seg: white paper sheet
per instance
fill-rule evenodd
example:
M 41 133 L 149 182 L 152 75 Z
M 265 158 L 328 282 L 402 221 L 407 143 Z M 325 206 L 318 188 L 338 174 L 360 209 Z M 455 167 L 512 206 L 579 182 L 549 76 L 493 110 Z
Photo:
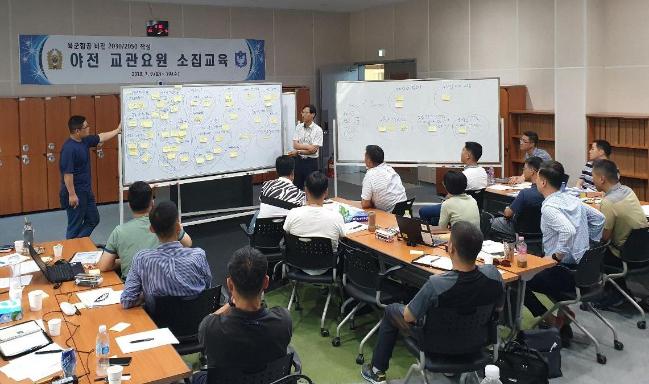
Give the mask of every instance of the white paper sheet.
M 32 273 L 40 271 L 40 269 L 34 260 L 28 260 L 30 261 L 23 262 L 19 264 L 20 270 L 20 274 L 23 275 Z
M 8 364 L 0 368 L 0 372 L 2 372 L 11 379 L 17 381 L 28 379 L 33 382 L 35 382 L 54 374 L 62 370 L 61 361 L 61 353 L 42 354 L 38 355 L 32 353 L 13 360 Z M 56 349 L 65 349 L 55 343 L 53 343 L 41 349 L 41 351 Z
M 115 340 L 123 353 L 127 353 L 154 348 L 160 346 L 180 343 L 168 328 L 162 328 L 154 330 L 136 333 L 124 336 L 116 337 Z M 149 338 L 153 338 L 153 340 L 135 343 L 130 342 L 136 340 L 147 339 Z
M 531 188 L 532 183 L 530 182 L 525 182 L 514 185 L 510 188 L 513 189 L 520 190 L 524 189 Z
M 25 286 L 29 285 L 33 277 L 33 275 L 23 275 L 21 277 L 20 275 L 22 287 L 23 286 Z M 5 288 L 9 288 L 10 284 L 11 278 L 0 278 L 0 288 L 4 289 Z
M 482 250 L 483 251 L 487 253 L 493 254 L 502 253 L 504 252 L 504 247 L 503 243 L 499 242 L 495 242 L 490 240 L 485 240 L 487 241 L 483 241 Z
M 115 291 L 110 287 L 108 288 L 102 288 L 93 290 L 76 292 L 76 294 L 79 299 L 87 308 L 91 308 L 94 306 L 103 306 L 116 304 L 120 303 L 120 299 L 122 291 Z M 97 301 L 96 301 L 105 294 L 109 295 L 104 299 Z
M 452 270 L 453 266 L 452 267 L 452 262 L 450 258 L 444 256 L 430 255 L 425 255 L 418 259 L 417 258 L 417 263 L 426 265 L 432 267 L 445 270 Z
M 513 188 L 509 185 L 501 184 L 495 184 L 488 187 L 489 189 L 498 190 L 502 191 L 511 189 Z
M 29 259 L 28 257 L 14 253 L 8 255 L 0 257 L 0 267 L 11 265 L 25 261 Z
M 94 264 L 98 263 L 103 251 L 99 250 L 100 251 L 77 252 L 69 262 L 79 262 L 83 264 Z
M 643 205 L 642 208 L 645 215 L 645 216 L 649 217 L 649 205 Z
M 353 222 L 345 223 L 343 226 L 343 228 L 346 236 L 347 235 L 357 232 L 367 230 L 368 226 L 364 224 L 357 222 L 351 221 Z
M 110 328 L 109 330 L 116 332 L 121 332 L 130 326 L 130 324 L 125 322 L 119 322 Z

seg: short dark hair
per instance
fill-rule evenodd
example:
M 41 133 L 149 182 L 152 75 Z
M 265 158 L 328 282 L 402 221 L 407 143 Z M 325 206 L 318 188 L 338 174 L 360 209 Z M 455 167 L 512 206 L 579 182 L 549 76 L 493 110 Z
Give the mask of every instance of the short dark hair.
M 366 148 L 366 153 L 371 161 L 375 164 L 380 164 L 384 162 L 384 152 L 380 146 L 376 145 L 367 145 Z
M 278 176 L 290 176 L 294 171 L 295 165 L 295 161 L 293 157 L 286 155 L 280 155 L 276 160 L 275 166 Z
M 302 109 L 307 108 L 309 108 L 309 112 L 315 115 L 317 114 L 317 110 L 315 106 L 312 104 L 307 104 L 309 105 L 304 105 Z
M 607 157 L 610 156 L 612 151 L 611 146 L 609 142 L 605 140 L 594 140 L 593 143 L 598 148 L 603 151 Z
M 267 273 L 268 264 L 266 256 L 257 249 L 246 246 L 235 251 L 227 265 L 228 275 L 231 279 L 238 293 L 246 299 L 251 299 L 260 295 L 263 288 L 264 279 Z
M 68 125 L 70 133 L 74 133 L 77 130 L 79 130 L 83 128 L 83 124 L 86 120 L 87 119 L 83 116 L 78 115 L 74 115 L 69 118 Z
M 468 152 L 470 152 L 473 157 L 475 161 L 477 161 L 481 158 L 482 154 L 482 145 L 476 142 L 467 141 L 469 142 L 465 142 L 465 147 Z
M 469 222 L 463 221 L 459 221 L 451 226 L 451 242 L 459 257 L 464 263 L 474 263 L 483 245 L 483 236 L 479 228 Z
M 141 181 L 137 181 L 129 187 L 128 193 L 129 205 L 133 212 L 142 212 L 146 210 L 149 206 L 153 196 L 152 189 L 148 183 Z
M 536 146 L 538 145 L 539 138 L 537 133 L 533 131 L 527 131 L 523 132 L 523 135 L 528 137 L 532 143 Z
M 177 205 L 171 201 L 162 201 L 154 206 L 149 215 L 149 220 L 152 227 L 158 237 L 168 238 L 173 234 L 178 217 Z
M 467 187 L 467 179 L 465 175 L 461 172 L 455 171 L 449 171 L 444 175 L 443 182 L 445 187 L 450 194 L 454 195 L 458 195 L 464 193 Z
M 540 157 L 536 156 L 530 156 L 532 157 L 528 157 L 525 161 L 525 164 L 536 171 L 538 171 L 540 168 L 543 161 Z
M 614 162 L 610 160 L 606 159 L 601 159 L 593 162 L 593 171 L 602 174 L 605 178 L 608 181 L 615 184 L 619 182 L 619 172 L 618 168 Z
M 305 182 L 305 186 L 308 191 L 313 197 L 317 198 L 321 198 L 326 193 L 328 186 L 328 179 L 321 171 L 315 171 L 308 175 Z
M 556 161 L 552 160 L 548 160 L 543 162 L 538 172 L 538 174 L 544 178 L 548 181 L 550 185 L 556 189 L 560 189 L 561 185 L 564 181 L 565 177 L 564 169 L 562 164 Z

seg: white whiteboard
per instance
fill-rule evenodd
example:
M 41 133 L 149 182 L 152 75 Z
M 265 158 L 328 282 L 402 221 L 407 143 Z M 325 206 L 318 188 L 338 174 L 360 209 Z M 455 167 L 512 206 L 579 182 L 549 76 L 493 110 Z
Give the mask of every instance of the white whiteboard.
M 138 180 L 150 182 L 274 167 L 276 157 L 282 153 L 282 148 L 280 84 L 230 84 L 224 85 L 146 86 L 121 87 L 123 185 L 129 185 Z
M 282 121 L 284 140 L 284 153 L 293 150 L 293 138 L 297 124 L 296 107 L 296 96 L 295 92 L 286 92 L 281 94 L 282 112 Z
M 337 162 L 363 163 L 365 145 L 375 144 L 383 148 L 387 163 L 415 163 L 430 164 L 459 163 L 461 150 L 466 141 L 476 141 L 482 145 L 483 153 L 480 163 L 500 163 L 499 94 L 499 78 L 469 80 L 408 80 L 353 82 L 338 82 L 336 91 L 337 119 Z

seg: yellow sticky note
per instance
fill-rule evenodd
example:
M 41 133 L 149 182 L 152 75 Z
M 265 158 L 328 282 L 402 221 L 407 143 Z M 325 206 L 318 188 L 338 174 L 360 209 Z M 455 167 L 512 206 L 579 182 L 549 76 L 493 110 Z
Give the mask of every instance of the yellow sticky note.
M 214 158 L 215 157 L 211 154 L 209 153 L 205 155 L 205 159 L 208 161 L 212 161 Z
M 132 93 L 132 90 L 130 89 L 125 89 L 124 91 L 124 95 L 125 94 L 127 95 Z
M 405 131 L 409 128 L 408 127 L 405 123 L 401 123 L 399 127 L 401 131 Z
M 191 100 L 190 103 L 191 106 L 198 106 L 199 103 L 198 100 Z
M 151 113 L 151 117 L 154 118 L 158 118 L 160 117 L 160 113 L 156 111 L 154 111 Z
M 141 157 L 141 160 L 146 163 L 151 159 L 151 156 L 147 153 Z
M 174 106 L 171 107 L 170 110 L 171 113 L 175 113 L 179 111 L 179 108 L 178 107 L 174 105 Z
M 178 89 L 182 89 L 182 85 L 174 85 L 174 88 Z
M 178 132 L 178 137 L 181 138 L 185 138 L 187 134 L 187 132 L 183 130 L 182 130 Z
M 163 100 L 161 100 L 156 103 L 156 108 L 161 109 L 165 107 L 166 106 L 166 102 Z
M 230 113 L 229 117 L 230 117 L 231 120 L 236 120 L 238 119 L 238 115 L 235 113 Z
M 164 131 L 160 132 L 160 134 L 162 138 L 166 138 L 170 137 L 170 132 L 168 131 Z
M 380 127 L 378 127 L 379 132 L 386 132 L 387 130 L 387 128 L 382 126 Z
M 395 107 L 398 108 L 402 108 L 404 107 L 403 102 L 404 101 L 398 101 L 395 103 Z
M 221 135 L 217 135 L 215 138 L 216 143 L 217 142 L 221 142 L 223 141 L 223 137 Z
M 169 118 L 169 114 L 168 112 L 164 112 L 160 114 L 160 119 L 163 120 L 168 120 Z
M 447 102 L 451 100 L 451 99 L 450 95 L 445 94 L 441 96 L 441 98 L 443 101 L 447 101 Z
M 166 158 L 167 156 L 167 159 L 171 160 L 176 158 L 176 153 L 174 152 L 169 152 L 171 153 L 167 153 Z
M 170 132 L 170 136 L 173 137 L 178 137 L 179 133 L 178 131 L 173 130 Z
M 271 107 L 272 106 L 272 102 L 265 102 L 265 106 L 267 107 Z
M 194 121 L 198 122 L 202 122 L 204 117 L 202 116 L 204 115 L 194 115 Z
M 397 95 L 396 97 L 396 101 L 404 101 L 404 96 L 400 95 Z
M 199 138 L 199 142 L 202 143 L 206 143 L 208 142 L 208 138 L 206 136 L 202 136 Z
M 212 105 L 212 101 L 208 99 L 204 99 L 206 100 L 203 100 L 203 106 L 206 107 L 210 107 Z
M 223 124 L 222 126 L 222 130 L 226 131 L 230 130 L 230 125 L 228 124 Z
M 257 116 L 254 117 L 254 122 L 257 123 L 261 123 L 261 117 Z
M 244 133 L 240 135 L 240 139 L 242 139 L 246 140 L 250 138 L 250 135 L 246 133 Z
M 140 120 L 140 125 L 145 128 L 149 128 L 153 127 L 153 121 L 151 120 L 142 120 L 141 122 Z
M 139 145 L 140 148 L 144 149 L 148 149 L 149 147 L 149 143 L 147 142 L 141 142 Z
M 162 150 L 164 154 L 165 153 L 170 152 L 171 150 L 171 146 L 165 145 L 167 146 L 163 146 Z
M 238 156 L 238 152 L 234 150 L 233 150 L 229 152 L 229 156 L 230 158 L 234 158 Z
M 463 126 L 462 126 L 458 128 L 458 133 L 462 134 L 466 134 L 467 132 L 467 128 Z
M 204 164 L 205 162 L 205 158 L 202 156 L 197 156 L 195 160 L 197 164 Z
M 127 147 L 129 150 L 136 149 L 137 149 L 137 144 L 133 143 L 129 143 L 128 142 Z
M 396 130 L 396 127 L 392 125 L 388 125 L 390 126 L 387 126 L 387 131 L 392 132 Z
M 181 102 L 183 98 L 182 95 L 176 95 L 173 97 L 173 101 L 176 102 Z
M 214 147 L 213 149 L 213 153 L 218 154 L 222 153 L 222 151 L 223 151 L 221 147 Z
M 147 139 L 151 140 L 154 139 L 155 135 L 155 132 L 152 130 L 148 130 L 146 133 Z
M 232 96 L 231 94 L 227 94 L 223 97 L 225 97 L 225 101 L 227 102 L 231 102 L 232 100 Z
M 272 99 L 272 95 L 265 95 L 264 97 L 264 101 L 271 101 Z
M 150 95 L 151 99 L 154 100 L 159 100 L 160 98 L 160 93 L 158 92 L 152 92 Z
M 234 105 L 235 104 L 231 101 L 226 101 L 225 104 L 226 107 L 229 108 L 233 107 Z
M 135 120 L 129 120 L 128 122 L 128 126 L 131 127 L 137 127 L 137 121 Z
M 180 124 L 179 127 L 180 130 L 184 130 L 188 129 L 189 126 L 188 123 L 184 122 Z
M 129 153 L 130 156 L 137 156 L 138 154 L 138 153 L 137 149 L 129 149 L 128 153 Z
M 271 124 L 276 124 L 278 123 L 278 119 L 277 116 L 271 116 L 270 119 Z
M 140 103 L 138 102 L 130 102 L 128 105 L 128 109 L 132 110 L 135 109 L 139 109 L 140 107 Z
M 187 154 L 183 154 L 179 156 L 181 162 L 185 162 L 189 161 L 189 155 Z
M 428 132 L 437 132 L 437 126 L 432 125 L 428 127 Z

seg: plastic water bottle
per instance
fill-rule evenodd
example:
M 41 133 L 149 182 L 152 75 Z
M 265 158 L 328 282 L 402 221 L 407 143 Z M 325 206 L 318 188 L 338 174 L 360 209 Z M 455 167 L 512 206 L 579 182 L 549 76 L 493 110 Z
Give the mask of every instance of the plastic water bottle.
M 566 182 L 562 182 L 560 189 L 560 190 L 562 193 L 565 192 L 566 186 Z
M 489 167 L 487 170 L 488 181 L 488 185 L 490 186 L 495 184 L 495 176 L 494 169 L 493 167 Z
M 517 266 L 520 268 L 527 268 L 527 245 L 524 240 L 524 236 L 518 236 L 518 239 L 516 245 L 517 256 L 516 254 L 517 262 Z
M 32 224 L 30 220 L 29 220 L 27 216 L 26 215 L 24 219 L 23 240 L 23 244 L 24 250 L 28 250 L 30 245 L 34 246 L 33 245 L 34 237 Z
M 96 340 L 96 345 L 95 352 L 97 360 L 96 368 L 96 372 L 97 376 L 106 376 L 106 370 L 109 365 L 109 339 L 105 325 L 100 325 Z
M 500 380 L 499 367 L 495 365 L 487 365 L 485 368 L 485 377 L 481 382 L 481 384 L 503 384 Z

